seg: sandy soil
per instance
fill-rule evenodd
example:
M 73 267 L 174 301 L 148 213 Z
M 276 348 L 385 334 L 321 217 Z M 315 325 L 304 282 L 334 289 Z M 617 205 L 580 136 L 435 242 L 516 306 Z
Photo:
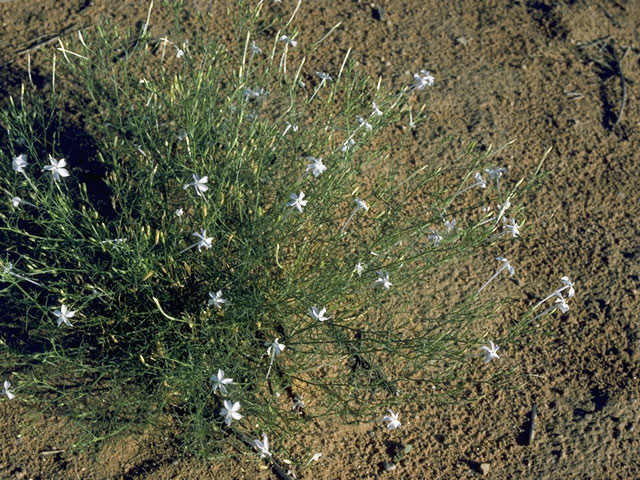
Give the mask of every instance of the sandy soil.
M 640 80 L 640 4 L 632 0 L 486 1 L 389 0 L 373 3 L 350 0 L 305 0 L 295 20 L 302 43 L 316 40 L 338 21 L 343 24 L 310 61 L 310 68 L 327 69 L 326 58 L 337 64 L 349 47 L 362 68 L 394 88 L 411 82 L 411 73 L 423 68 L 433 71 L 437 82 L 429 94 L 429 121 L 416 132 L 415 144 L 404 152 L 407 163 L 429 155 L 442 135 L 454 135 L 446 154 L 453 155 L 472 139 L 482 146 L 516 140 L 502 157 L 510 182 L 535 169 L 547 148 L 553 147 L 543 167 L 551 173 L 541 188 L 527 201 L 527 225 L 521 239 L 504 252 L 518 268 L 516 281 L 493 290 L 520 299 L 495 328 L 498 332 L 514 321 L 513 314 L 555 287 L 563 274 L 575 279 L 577 292 L 568 315 L 549 319 L 547 335 L 540 335 L 502 353 L 501 363 L 516 372 L 511 390 L 480 389 L 469 393 L 472 404 L 414 410 L 410 404 L 400 410 L 403 428 L 388 434 L 381 423 L 355 426 L 316 424 L 302 440 L 324 456 L 296 474 L 299 479 L 437 478 L 640 479 L 640 443 L 635 429 L 640 426 L 639 344 L 640 232 L 640 113 L 638 95 Z M 206 465 L 182 457 L 170 430 L 122 438 L 93 453 L 74 453 L 73 446 L 80 433 L 65 419 L 39 414 L 39 406 L 0 400 L 0 477 L 8 479 L 269 479 L 278 477 L 258 461 L 256 454 L 242 454 Z M 25 51 L 62 33 L 93 25 L 104 15 L 123 25 L 134 25 L 145 18 L 148 4 L 140 1 L 25 0 L 0 3 L 0 91 L 6 92 L 25 79 L 27 64 Z M 415 448 L 388 473 L 383 470 L 400 442 Z M 45 67 L 39 66 L 46 46 L 32 52 L 33 74 L 46 83 Z M 537 404 L 536 437 L 530 446 L 526 437 L 533 403 Z M 296 2 L 266 0 L 265 5 L 288 16 Z M 236 2 L 215 1 L 215 24 L 225 29 L 224 7 Z M 153 11 L 154 32 L 160 35 L 170 19 Z

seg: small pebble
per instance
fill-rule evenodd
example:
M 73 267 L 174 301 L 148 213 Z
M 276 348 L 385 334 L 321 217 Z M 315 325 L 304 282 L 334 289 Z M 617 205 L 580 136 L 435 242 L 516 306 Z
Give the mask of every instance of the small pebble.
M 388 472 L 391 471 L 395 471 L 397 467 L 396 465 L 388 462 L 384 462 L 384 470 Z
M 488 463 L 482 463 L 480 466 L 480 471 L 482 475 L 488 475 L 490 471 L 490 464 Z

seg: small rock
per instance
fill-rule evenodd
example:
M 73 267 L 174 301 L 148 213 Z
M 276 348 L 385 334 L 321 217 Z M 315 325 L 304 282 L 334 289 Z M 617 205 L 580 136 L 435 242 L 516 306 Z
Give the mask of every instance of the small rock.
M 388 462 L 384 462 L 383 466 L 385 471 L 387 472 L 391 471 L 395 471 L 397 467 L 396 465 Z
M 480 471 L 482 475 L 488 475 L 490 471 L 490 464 L 488 463 L 482 463 L 480 466 Z

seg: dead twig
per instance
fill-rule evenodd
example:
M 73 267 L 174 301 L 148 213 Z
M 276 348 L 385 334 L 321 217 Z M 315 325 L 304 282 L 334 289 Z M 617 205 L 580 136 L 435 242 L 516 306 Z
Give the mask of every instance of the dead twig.
M 626 84 L 625 79 L 622 68 L 621 62 L 616 52 L 615 45 L 612 49 L 613 54 L 615 63 L 617 67 L 617 72 L 620 78 L 622 90 L 622 98 L 620 108 L 618 113 L 617 118 L 613 125 L 614 127 L 618 125 L 622 117 L 627 97 Z M 625 57 L 629 49 L 628 46 L 623 55 L 623 59 Z
M 530 426 L 528 434 L 528 445 L 532 445 L 532 443 L 535 437 L 535 424 L 537 413 L 537 406 L 535 402 L 532 406 L 532 408 L 530 416 Z
M 46 38 L 46 40 L 42 40 L 14 53 L 14 57 L 10 60 L 0 65 L 1 68 L 14 62 L 16 58 L 22 55 L 26 54 L 30 54 L 35 51 L 45 46 L 58 41 L 62 37 L 75 32 L 82 30 L 86 26 L 79 26 L 73 25 L 50 37 Z

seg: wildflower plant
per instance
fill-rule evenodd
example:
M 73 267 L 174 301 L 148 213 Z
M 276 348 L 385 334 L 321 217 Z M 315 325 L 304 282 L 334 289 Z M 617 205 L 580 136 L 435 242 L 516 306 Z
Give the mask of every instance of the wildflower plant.
M 429 281 L 434 272 L 446 273 L 449 262 L 513 238 L 500 235 L 501 219 L 477 212 L 489 201 L 495 204 L 506 200 L 478 172 L 495 164 L 495 150 L 464 152 L 460 161 L 446 169 L 429 160 L 408 174 L 392 156 L 392 149 L 372 145 L 384 132 L 423 118 L 410 113 L 410 102 L 424 101 L 436 79 L 425 69 L 398 92 L 384 92 L 345 59 L 332 77 L 305 66 L 303 42 L 263 21 L 260 2 L 239 27 L 235 45 L 198 37 L 182 42 L 123 32 L 105 27 L 59 43 L 55 85 L 47 93 L 27 86 L 0 111 L 0 190 L 31 208 L 13 208 L 11 202 L 0 202 L 1 294 L 9 319 L 2 333 L 2 362 L 12 369 L 22 398 L 30 395 L 89 423 L 94 440 L 169 416 L 176 418 L 186 448 L 208 454 L 233 432 L 264 439 L 253 442 L 262 457 L 271 457 L 267 435 L 280 447 L 282 437 L 313 418 L 340 415 L 355 419 L 379 419 L 379 412 L 405 401 L 425 401 L 423 383 L 444 385 L 476 367 L 483 334 L 473 330 L 474 321 L 493 315 L 496 301 L 470 284 L 464 300 L 444 306 L 436 300 L 448 293 Z M 71 102 L 82 119 L 82 132 L 91 148 L 79 153 L 70 147 L 65 102 Z M 522 192 L 504 177 L 500 185 L 514 204 Z M 401 425 L 392 409 L 385 418 L 389 430 Z M 178 54 L 164 55 L 173 44 Z M 411 141 L 409 130 L 401 141 Z

